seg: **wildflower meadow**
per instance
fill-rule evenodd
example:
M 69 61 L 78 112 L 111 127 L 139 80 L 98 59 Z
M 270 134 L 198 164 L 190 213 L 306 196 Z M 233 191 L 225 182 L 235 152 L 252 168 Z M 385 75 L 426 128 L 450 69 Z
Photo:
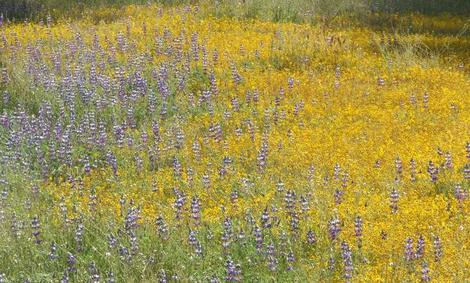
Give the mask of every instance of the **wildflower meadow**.
M 252 1 L 194 1 L 182 4 L 150 3 L 94 6 L 80 10 L 80 18 L 61 10 L 46 10 L 36 18 L 12 19 L 5 11 L 0 19 L 0 282 L 470 282 L 470 21 L 468 15 L 373 11 L 353 17 L 347 12 L 318 14 L 305 8 L 289 16 L 289 5 L 269 7 Z

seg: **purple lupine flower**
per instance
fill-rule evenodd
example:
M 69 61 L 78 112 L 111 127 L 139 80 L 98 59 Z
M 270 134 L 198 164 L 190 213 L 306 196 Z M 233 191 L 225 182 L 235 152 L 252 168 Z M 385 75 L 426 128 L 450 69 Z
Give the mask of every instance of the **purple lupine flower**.
M 195 245 L 195 254 L 200 257 L 203 255 L 203 249 L 201 244 L 198 240 Z
M 424 262 L 422 263 L 421 280 L 423 282 L 430 282 L 431 280 L 431 278 L 429 274 L 430 272 L 428 265 L 426 262 Z
M 11 230 L 12 233 L 14 238 L 18 238 L 21 234 L 20 230 L 20 226 L 21 226 L 17 219 L 16 214 L 17 213 L 13 212 L 11 218 L 10 226 Z
M 218 50 L 214 50 L 213 52 L 213 56 L 212 57 L 214 58 L 212 58 L 214 66 L 215 64 L 216 66 L 219 58 L 219 55 Z
M 202 68 L 204 73 L 207 74 L 208 68 L 208 55 L 207 50 L 205 46 L 201 46 L 202 58 Z
M 428 109 L 429 103 L 429 93 L 427 92 L 425 92 L 423 98 L 423 108 Z
M 462 189 L 462 186 L 460 184 L 456 184 L 455 187 L 454 191 L 454 195 L 457 200 L 460 204 L 465 200 L 467 199 L 468 195 L 468 191 L 466 189 Z
M 226 262 L 226 275 L 225 280 L 231 282 L 241 281 L 241 268 L 239 264 L 235 265 L 233 261 L 229 258 Z
M 192 150 L 194 157 L 196 161 L 200 161 L 201 159 L 201 147 L 196 138 L 193 143 Z
M 339 205 L 340 204 L 341 204 L 343 199 L 342 199 L 345 192 L 343 192 L 345 191 L 338 188 L 335 191 L 334 196 L 335 200 L 335 204 Z
M 57 255 L 58 250 L 57 246 L 55 242 L 52 242 L 50 246 L 50 251 L 48 256 L 50 260 L 57 260 L 58 258 L 58 253 Z
M 390 207 L 392 211 L 392 213 L 397 213 L 398 211 L 398 207 L 399 193 L 396 187 L 394 186 L 390 195 Z
M 335 269 L 336 264 L 336 260 L 334 256 L 332 255 L 330 255 L 328 262 L 328 268 L 331 272 L 332 271 Z
M 235 207 L 237 204 L 237 202 L 239 198 L 239 195 L 237 190 L 233 190 L 230 195 L 230 201 Z
M 117 160 L 114 154 L 110 151 L 109 150 L 106 156 L 108 164 L 109 165 L 112 167 L 113 172 L 116 177 L 117 175 Z
M 65 198 L 62 196 L 59 203 L 59 208 L 63 219 L 65 223 L 68 223 L 69 221 L 67 215 L 67 211 L 68 211 L 67 207 L 65 203 Z
M 276 188 L 278 193 L 282 193 L 284 191 L 285 187 L 284 183 L 280 180 L 279 180 L 276 185 Z
M 227 217 L 227 218 L 224 219 L 224 225 L 223 223 L 224 228 L 222 238 L 222 245 L 224 248 L 224 249 L 228 248 L 231 243 L 233 234 L 232 219 Z
M 190 188 L 192 188 L 194 184 L 194 172 L 192 168 L 187 168 L 187 183 Z
M 65 271 L 60 281 L 60 283 L 67 283 L 69 282 L 69 278 L 68 273 L 69 272 Z
M 450 153 L 451 152 L 446 152 L 444 156 L 445 157 L 444 168 L 448 169 L 452 169 L 453 168 L 453 164 L 452 157 Z
M 469 159 L 470 161 L 470 142 L 467 142 L 466 145 L 466 155 L 467 159 Z
M 405 249 L 405 259 L 408 263 L 409 262 L 415 259 L 415 254 L 413 250 L 413 242 L 412 238 L 408 237 L 406 240 Z
M 74 238 L 76 243 L 76 249 L 77 251 L 81 251 L 82 250 L 83 238 L 84 227 L 83 223 L 80 222 L 77 227 L 76 231 L 75 232 Z
M 344 277 L 346 280 L 346 282 L 350 282 L 351 278 L 352 280 L 353 271 L 352 252 L 349 246 L 344 240 L 341 244 L 342 256 L 344 267 Z
M 219 92 L 218 90 L 216 77 L 215 76 L 215 72 L 213 71 L 211 71 L 209 75 L 210 89 L 211 93 L 215 96 L 217 96 Z
M 84 160 L 84 170 L 85 174 L 89 176 L 91 171 L 91 168 L 88 156 L 86 156 Z
M 135 231 L 136 230 L 131 230 L 127 233 L 129 233 L 129 239 L 131 251 L 131 255 L 134 256 L 136 255 L 139 249 L 139 245 L 137 235 Z
M 286 209 L 288 213 L 292 213 L 295 209 L 296 197 L 296 193 L 292 190 L 288 190 L 285 195 L 284 200 L 286 204 Z
M 410 166 L 409 164 L 410 170 L 410 178 L 411 182 L 415 182 L 416 180 L 416 161 L 413 159 L 410 160 Z
M 432 182 L 434 183 L 438 182 L 437 181 L 439 170 L 439 168 L 435 166 L 433 162 L 429 160 L 428 167 L 427 171 L 430 177 Z
M 271 240 L 271 243 L 267 246 L 266 250 L 266 254 L 268 258 L 268 267 L 272 272 L 276 271 L 278 264 L 278 260 L 276 256 L 276 253 L 274 244 Z
M 128 209 L 124 222 L 126 232 L 128 232 L 135 229 L 138 225 L 138 221 L 140 218 L 139 213 L 140 215 L 140 209 L 136 208 L 131 208 L 129 209 Z
M 291 214 L 290 224 L 291 230 L 294 236 L 297 236 L 300 228 L 299 227 L 299 217 L 297 212 L 295 211 L 294 210 Z
M 41 231 L 40 233 L 41 226 L 40 225 L 40 221 L 38 217 L 39 216 L 34 216 L 31 223 L 32 233 L 35 239 L 35 243 L 38 244 L 42 243 L 41 242 L 40 235 Z
M 76 267 L 77 262 L 76 259 L 72 253 L 68 252 L 67 255 L 67 273 L 72 273 L 76 272 L 77 268 Z
M 309 200 L 309 196 L 306 196 L 300 195 L 301 210 L 304 214 L 308 212 L 310 209 Z
M 288 86 L 291 90 L 294 86 L 294 78 L 290 77 L 288 79 Z
M 114 283 L 116 282 L 114 273 L 111 271 L 110 270 L 107 274 L 107 277 L 105 282 L 108 283 Z
M 194 61 L 198 61 L 199 59 L 199 50 L 198 37 L 198 33 L 196 32 L 194 32 L 191 37 L 191 49 Z
M 110 234 L 107 236 L 108 240 L 108 245 L 109 249 L 114 249 L 116 247 L 117 241 L 116 237 L 112 234 Z
M 157 233 L 162 239 L 167 240 L 169 236 L 169 231 L 168 227 L 165 222 L 162 216 L 158 216 L 155 222 L 157 230 Z
M 235 63 L 231 62 L 230 65 L 230 67 L 232 75 L 232 79 L 234 83 L 235 84 L 237 85 L 241 83 L 243 79 L 242 78 L 240 74 L 239 74 L 237 69 Z
M 96 190 L 95 188 L 91 188 L 90 191 L 89 197 L 89 201 L 88 203 L 90 212 L 92 212 L 93 216 L 92 216 L 93 218 L 96 212 L 97 206 L 97 203 L 98 205 Z
M 138 172 L 142 172 L 143 166 L 143 159 L 137 154 L 135 154 L 134 159 L 136 167 L 136 171 Z
M 287 269 L 289 270 L 293 270 L 294 269 L 293 264 L 295 261 L 295 256 L 292 250 L 291 249 L 287 255 L 287 259 L 288 265 Z
M 466 180 L 470 180 L 470 163 L 466 163 L 468 164 L 465 164 L 464 169 L 464 177 Z
M 100 281 L 100 276 L 96 265 L 95 262 L 93 262 L 89 265 L 88 270 L 90 278 L 90 282 L 95 283 L 99 283 Z
M 315 233 L 311 230 L 310 229 L 307 233 L 307 243 L 311 245 L 313 245 L 317 242 L 317 238 Z
M 265 207 L 265 208 L 261 216 L 261 223 L 263 228 L 270 228 L 271 226 L 270 215 L 269 217 L 268 207 Z
M 182 174 L 182 166 L 178 159 L 175 156 L 173 159 L 173 170 L 175 178 L 180 178 Z
M 175 190 L 176 197 L 175 201 L 174 206 L 176 213 L 176 219 L 181 219 L 181 217 L 182 209 L 186 202 L 186 197 L 184 193 L 176 189 Z
M 357 215 L 355 218 L 354 222 L 354 226 L 355 236 L 357 239 L 359 249 L 361 246 L 362 248 L 362 244 L 363 226 L 363 221 L 361 217 L 362 216 Z
M 203 186 L 205 189 L 209 189 L 211 184 L 210 178 L 208 174 L 204 174 L 202 177 L 202 182 Z
M 195 246 L 198 240 L 196 238 L 196 232 L 193 230 L 191 229 L 189 230 L 188 241 L 191 246 Z
M 441 259 L 443 255 L 442 244 L 440 237 L 436 236 L 435 235 L 433 243 L 434 253 L 434 258 L 436 262 L 439 262 Z
M 261 252 L 262 249 L 264 244 L 264 240 L 262 230 L 257 226 L 255 226 L 254 231 L 256 246 L 257 251 L 260 252 Z
M 403 168 L 402 162 L 400 158 L 401 157 L 397 157 L 395 161 L 395 165 L 397 174 L 400 178 L 402 176 Z
M 168 279 L 166 273 L 164 269 L 162 269 L 159 274 L 159 283 L 167 283 L 168 281 Z
M 333 177 L 335 180 L 339 180 L 340 179 L 341 169 L 340 165 L 337 162 L 334 167 L 333 176 Z
M 128 248 L 122 245 L 120 245 L 118 249 L 119 254 L 122 261 L 129 261 L 131 257 L 129 252 Z
M 184 133 L 181 127 L 177 127 L 175 130 L 175 148 L 178 149 L 182 149 L 184 145 L 184 141 L 185 137 Z
M 219 123 L 216 123 L 214 126 L 214 140 L 217 142 L 221 142 L 223 139 L 223 134 L 222 129 Z
M 424 256 L 425 250 L 425 240 L 423 236 L 421 234 L 418 239 L 416 249 L 415 258 L 422 258 Z
M 10 96 L 9 92 L 5 90 L 3 93 L 2 98 L 4 106 L 5 105 L 7 105 L 8 104 L 10 100 Z
M 340 223 L 340 219 L 339 221 L 338 217 L 335 217 L 331 219 L 328 224 L 328 232 L 331 240 L 334 241 L 337 239 L 339 234 L 341 230 Z

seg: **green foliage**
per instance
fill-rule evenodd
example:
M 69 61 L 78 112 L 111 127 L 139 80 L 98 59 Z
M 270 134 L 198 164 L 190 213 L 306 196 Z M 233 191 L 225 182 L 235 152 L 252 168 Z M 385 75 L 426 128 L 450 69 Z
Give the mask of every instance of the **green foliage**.
M 151 3 L 157 3 L 163 5 L 175 5 L 190 4 L 209 5 L 214 7 L 214 15 L 221 16 L 248 18 L 260 18 L 267 19 L 277 22 L 312 22 L 320 20 L 329 22 L 339 14 L 357 15 L 361 16 L 365 13 L 410 13 L 434 14 L 445 13 L 464 15 L 470 14 L 470 1 L 466 0 L 244 0 L 238 1 L 224 0 L 95 0 L 1 0 L 0 5 L 0 10 L 6 18 L 13 20 L 26 19 L 38 20 L 50 14 L 54 16 L 66 16 L 76 18 L 82 16 L 83 9 L 90 8 L 96 8 L 104 6 L 113 6 L 118 7 L 131 4 L 141 5 Z

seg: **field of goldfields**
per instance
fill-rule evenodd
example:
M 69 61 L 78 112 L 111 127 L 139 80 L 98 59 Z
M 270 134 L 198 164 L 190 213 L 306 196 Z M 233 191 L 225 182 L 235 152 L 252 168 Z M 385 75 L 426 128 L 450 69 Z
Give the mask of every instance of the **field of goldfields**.
M 317 6 L 324 14 L 315 16 L 315 11 L 287 5 L 267 8 L 252 1 L 204 1 L 185 4 L 102 5 L 80 11 L 80 17 L 55 9 L 38 19 L 0 17 L 0 282 L 470 282 L 470 19 L 468 15 L 370 11 L 353 17 L 329 7 Z

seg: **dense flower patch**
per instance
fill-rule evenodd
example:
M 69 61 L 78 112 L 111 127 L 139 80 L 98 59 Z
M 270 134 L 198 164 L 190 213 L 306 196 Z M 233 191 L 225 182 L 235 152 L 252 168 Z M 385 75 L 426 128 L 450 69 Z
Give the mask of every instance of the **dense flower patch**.
M 470 227 L 468 191 L 470 182 L 470 81 L 458 54 L 447 62 L 437 62 L 415 54 L 407 58 L 405 47 L 417 40 L 415 35 L 386 35 L 364 28 L 336 29 L 317 26 L 214 18 L 201 15 L 198 7 L 168 9 L 130 6 L 124 19 L 109 23 L 78 22 L 5 25 L 0 30 L 1 77 L 0 162 L 0 281 L 158 281 L 340 281 L 353 282 L 410 281 L 462 282 L 470 276 Z M 438 39 L 430 35 L 421 35 L 430 44 Z

